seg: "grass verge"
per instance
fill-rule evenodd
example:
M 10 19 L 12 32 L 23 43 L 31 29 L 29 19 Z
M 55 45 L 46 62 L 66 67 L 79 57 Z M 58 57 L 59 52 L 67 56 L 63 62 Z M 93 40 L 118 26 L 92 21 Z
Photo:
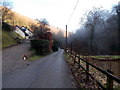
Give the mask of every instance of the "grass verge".
M 48 53 L 44 55 L 37 55 L 33 49 L 30 49 L 30 51 L 34 52 L 32 54 L 28 59 L 28 61 L 34 61 L 42 58 L 43 57 L 44 57 L 51 54 L 53 52 Z
M 4 48 L 17 44 L 17 43 L 9 34 L 9 32 L 2 30 L 0 30 L 1 33 L 2 31 L 2 48 Z
M 78 68 L 78 65 L 74 63 L 74 60 L 72 60 L 76 58 L 72 57 L 70 57 L 72 56 L 66 53 L 65 55 L 65 59 L 66 58 L 70 69 L 75 80 L 76 86 L 78 88 L 82 88 L 82 90 L 92 89 L 95 90 L 93 89 L 98 90 L 102 90 L 96 83 L 95 81 L 90 78 L 89 77 L 89 81 L 90 82 L 86 81 L 86 73 L 82 68 Z M 83 67 L 84 65 L 84 63 L 82 62 L 80 62 Z
M 120 59 L 120 55 L 101 55 L 97 56 L 92 56 L 90 57 L 99 58 L 109 58 L 116 59 Z
M 42 58 L 44 56 L 37 55 L 33 55 L 27 60 L 32 61 Z

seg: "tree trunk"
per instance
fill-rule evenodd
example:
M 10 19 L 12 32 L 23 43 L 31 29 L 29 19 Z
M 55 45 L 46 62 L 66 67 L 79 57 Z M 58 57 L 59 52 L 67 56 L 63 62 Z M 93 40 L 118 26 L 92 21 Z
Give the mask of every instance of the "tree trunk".
M 90 51 L 92 55 L 94 53 L 93 46 L 94 33 L 94 26 L 92 26 L 90 39 L 90 49 L 92 51 Z
M 120 55 L 120 7 L 118 5 L 117 15 L 118 13 L 118 52 Z

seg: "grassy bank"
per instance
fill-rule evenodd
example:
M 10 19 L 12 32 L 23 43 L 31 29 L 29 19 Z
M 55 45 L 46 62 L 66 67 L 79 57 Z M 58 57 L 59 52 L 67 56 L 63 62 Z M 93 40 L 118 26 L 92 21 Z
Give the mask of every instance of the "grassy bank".
M 11 37 L 15 38 L 24 39 L 24 38 L 20 36 L 20 35 L 13 31 L 11 31 L 10 34 Z
M 17 42 L 10 36 L 10 32 L 2 30 L 0 30 L 0 33 L 2 33 L 2 48 L 5 48 L 10 46 L 13 45 L 17 44 Z

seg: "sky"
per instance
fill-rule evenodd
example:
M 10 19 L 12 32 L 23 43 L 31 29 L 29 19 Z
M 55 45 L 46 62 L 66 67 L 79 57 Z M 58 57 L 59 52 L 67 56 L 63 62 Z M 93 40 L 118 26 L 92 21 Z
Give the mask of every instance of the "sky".
M 66 23 L 67 24 L 68 24 L 68 31 L 75 31 L 80 25 L 79 26 L 80 20 L 80 18 L 82 18 L 84 13 L 88 10 L 90 10 L 94 7 L 98 7 L 102 6 L 105 10 L 106 9 L 110 10 L 111 9 L 113 5 L 117 4 L 120 0 L 79 0 L 79 3 L 78 3 L 73 15 L 69 23 L 69 25 L 68 23 L 69 19 L 77 2 L 77 0 L 12 0 L 13 2 L 13 11 L 17 12 L 25 16 L 29 17 L 33 19 L 39 19 L 46 18 L 48 21 L 50 25 L 60 28 L 64 30 L 65 30 Z

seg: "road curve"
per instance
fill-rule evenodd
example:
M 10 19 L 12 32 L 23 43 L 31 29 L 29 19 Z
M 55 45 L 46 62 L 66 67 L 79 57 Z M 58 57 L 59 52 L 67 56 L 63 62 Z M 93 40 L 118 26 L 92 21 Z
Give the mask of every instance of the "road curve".
M 39 60 L 37 60 L 29 65 L 28 67 L 16 70 L 17 71 L 10 72 L 4 75 L 3 78 L 3 88 L 75 88 L 73 84 L 74 81 L 69 69 L 66 62 L 65 63 L 64 54 L 64 50 L 60 49 L 59 51 L 51 54 Z

